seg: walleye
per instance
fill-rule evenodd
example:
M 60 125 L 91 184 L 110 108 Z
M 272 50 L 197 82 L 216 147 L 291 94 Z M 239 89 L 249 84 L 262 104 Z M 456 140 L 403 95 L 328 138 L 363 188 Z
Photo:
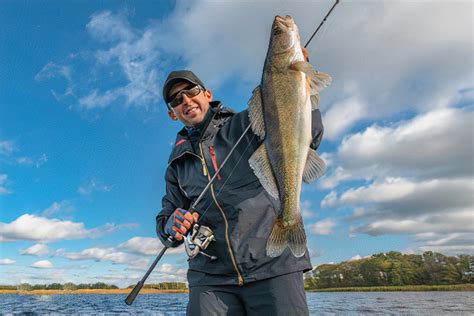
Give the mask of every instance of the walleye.
M 311 111 L 318 108 L 319 98 L 319 91 L 330 84 L 331 76 L 317 71 L 303 57 L 298 29 L 291 16 L 282 17 L 276 16 L 272 25 L 272 31 L 260 86 L 255 88 L 249 102 L 249 117 L 252 131 L 264 141 L 250 158 L 249 163 L 265 189 L 269 194 L 280 202 L 280 212 L 270 234 L 266 247 L 267 255 L 271 257 L 279 256 L 288 246 L 296 257 L 304 256 L 306 249 L 306 236 L 300 210 L 300 195 L 302 180 L 308 183 L 323 175 L 325 167 L 324 161 L 309 146 L 312 140 L 311 131 Z

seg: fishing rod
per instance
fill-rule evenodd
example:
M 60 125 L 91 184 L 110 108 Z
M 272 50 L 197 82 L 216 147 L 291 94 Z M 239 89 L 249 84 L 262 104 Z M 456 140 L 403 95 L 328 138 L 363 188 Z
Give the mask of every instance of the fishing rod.
M 200 253 L 209 257 L 213 260 L 217 259 L 216 257 L 207 255 L 200 250 L 201 248 L 205 249 L 209 243 L 213 239 L 212 230 L 210 235 L 209 233 L 210 229 L 204 226 L 198 226 L 192 236 L 194 240 L 199 241 L 201 236 L 205 237 L 205 239 L 193 249 L 189 249 L 187 243 L 185 244 L 188 255 L 193 257 Z M 214 181 L 234 151 L 247 133 L 251 126 L 250 123 L 240 137 L 231 149 L 220 166 L 201 193 L 191 206 L 188 212 L 194 213 L 198 204 L 202 199 L 211 186 Z M 126 305 L 131 305 L 140 291 L 149 275 L 154 269 L 156 265 L 169 247 L 165 245 L 161 251 L 145 274 L 143 278 L 136 284 L 125 300 Z M 171 243 L 174 241 L 172 236 L 169 236 L 167 241 Z M 198 221 L 202 219 L 208 209 L 205 211 Z M 196 236 L 197 232 L 201 232 L 200 236 Z M 238 163 L 234 167 L 233 171 L 238 164 Z
M 212 241 L 214 237 L 208 227 L 196 225 L 194 225 L 199 227 L 194 229 L 192 236 L 193 240 L 200 242 L 194 249 L 185 248 L 188 254 L 192 253 L 192 257 L 200 253 L 209 257 L 213 260 L 217 259 L 216 257 L 207 255 L 200 250 L 203 246 L 206 248 L 210 241 Z M 196 211 L 196 207 L 209 189 L 216 178 L 232 154 L 244 137 L 252 125 L 249 124 L 240 137 L 231 149 L 218 169 L 211 178 L 206 186 L 198 197 L 191 206 L 189 210 L 192 214 Z M 134 287 L 125 300 L 125 302 L 128 306 L 132 304 L 142 288 L 146 280 L 169 247 L 165 245 L 164 246 L 154 261 L 141 280 Z M 340 0 L 336 0 L 336 1 L 303 48 L 305 49 L 319 30 Z M 167 240 L 167 241 L 171 243 L 175 240 L 170 235 Z M 209 208 L 208 207 L 198 221 L 199 222 L 203 217 Z M 232 170 L 232 174 L 238 164 L 237 162 Z M 199 236 L 195 236 L 198 232 L 202 234 Z M 224 183 L 219 192 L 220 193 L 225 183 Z M 187 242 L 184 246 L 188 247 Z M 202 231 L 198 228 L 203 228 Z M 186 236 L 183 236 L 186 240 Z
M 341 0 L 336 0 L 332 7 L 331 8 L 323 19 L 320 24 L 310 38 L 304 46 L 305 49 L 322 26 L 326 21 L 328 17 L 339 2 Z

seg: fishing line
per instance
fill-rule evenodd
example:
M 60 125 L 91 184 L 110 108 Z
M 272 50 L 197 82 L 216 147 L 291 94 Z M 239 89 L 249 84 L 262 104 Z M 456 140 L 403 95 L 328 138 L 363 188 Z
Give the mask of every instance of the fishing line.
M 237 162 L 232 169 L 226 180 L 224 182 L 215 196 L 216 200 L 220 194 L 227 183 L 236 169 L 244 155 L 247 151 L 250 146 L 256 135 L 257 134 L 253 134 L 253 136 L 248 143 L 245 149 L 240 156 Z M 199 223 L 211 206 L 215 203 L 213 199 L 199 218 L 197 222 Z
M 335 7 L 339 2 L 341 0 L 336 0 L 334 4 L 324 18 L 310 38 L 304 46 L 304 48 L 306 48 L 316 34 L 325 22 Z
M 147 271 L 144 276 L 135 286 L 129 294 L 125 300 L 126 305 L 131 305 L 140 291 L 144 284 L 144 283 L 159 261 L 169 247 L 170 246 L 164 246 L 152 264 Z M 244 155 L 248 149 L 256 135 L 255 133 L 247 145 L 244 151 L 240 156 L 237 162 L 231 171 L 225 182 L 223 184 L 215 197 L 217 198 L 228 181 L 236 169 Z M 315 31 L 307 42 L 304 46 L 305 49 L 317 33 L 340 0 L 336 0 L 334 4 L 331 8 Z M 208 206 L 198 220 L 198 222 L 202 219 L 208 210 L 209 210 L 210 206 L 214 204 L 214 199 Z M 233 148 L 226 158 L 225 158 L 223 163 L 228 159 L 234 148 L 238 146 L 236 143 Z M 250 124 L 239 139 L 238 143 L 248 130 L 250 128 Z M 168 239 L 169 242 L 173 242 L 171 235 Z M 221 168 L 223 166 L 221 163 Z M 216 173 L 220 172 L 218 170 Z M 213 187 L 210 188 L 213 189 Z

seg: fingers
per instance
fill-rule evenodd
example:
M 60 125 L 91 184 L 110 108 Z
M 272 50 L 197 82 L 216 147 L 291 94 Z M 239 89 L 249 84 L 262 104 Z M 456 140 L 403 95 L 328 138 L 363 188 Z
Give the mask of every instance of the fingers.
M 308 51 L 306 48 L 302 47 L 302 51 L 305 61 L 309 62 Z
M 176 227 L 172 227 L 172 230 L 175 232 L 173 236 L 174 238 L 175 239 L 179 241 L 181 241 L 183 238 L 183 236 Z
M 173 214 L 174 218 L 174 224 L 172 228 L 173 232 L 174 232 L 173 237 L 177 240 L 182 240 L 184 235 L 185 235 L 194 223 L 198 221 L 199 215 L 197 212 L 191 213 L 188 211 L 183 209 L 177 208 Z

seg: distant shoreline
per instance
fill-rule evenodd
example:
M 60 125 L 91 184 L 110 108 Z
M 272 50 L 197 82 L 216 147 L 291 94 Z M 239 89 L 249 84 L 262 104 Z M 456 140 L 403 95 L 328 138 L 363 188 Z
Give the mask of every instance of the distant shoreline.
M 335 288 L 313 289 L 306 289 L 306 292 L 374 292 L 401 291 L 405 292 L 414 291 L 426 292 L 433 291 L 474 291 L 474 284 L 457 284 L 453 285 L 415 285 L 393 286 L 383 286 L 361 287 L 351 287 Z
M 8 294 L 31 295 L 44 295 L 67 294 L 129 294 L 132 289 L 130 288 L 126 288 L 124 289 L 89 289 L 67 290 L 34 290 L 28 291 L 20 290 L 0 290 L 0 294 Z M 188 293 L 188 290 L 169 290 L 147 289 L 142 289 L 139 294 L 153 294 Z
M 459 284 L 455 285 L 417 285 L 395 286 L 384 286 L 362 287 L 327 288 L 323 289 L 306 289 L 306 292 L 386 292 L 390 291 L 395 292 L 404 292 L 417 291 L 421 292 L 438 291 L 474 291 L 474 284 Z M 29 291 L 7 290 L 0 290 L 0 294 L 38 295 L 74 294 L 129 294 L 131 290 L 129 287 L 125 289 L 90 289 L 68 290 L 35 290 Z M 188 290 L 169 290 L 147 289 L 142 289 L 139 294 L 184 294 L 188 293 Z

